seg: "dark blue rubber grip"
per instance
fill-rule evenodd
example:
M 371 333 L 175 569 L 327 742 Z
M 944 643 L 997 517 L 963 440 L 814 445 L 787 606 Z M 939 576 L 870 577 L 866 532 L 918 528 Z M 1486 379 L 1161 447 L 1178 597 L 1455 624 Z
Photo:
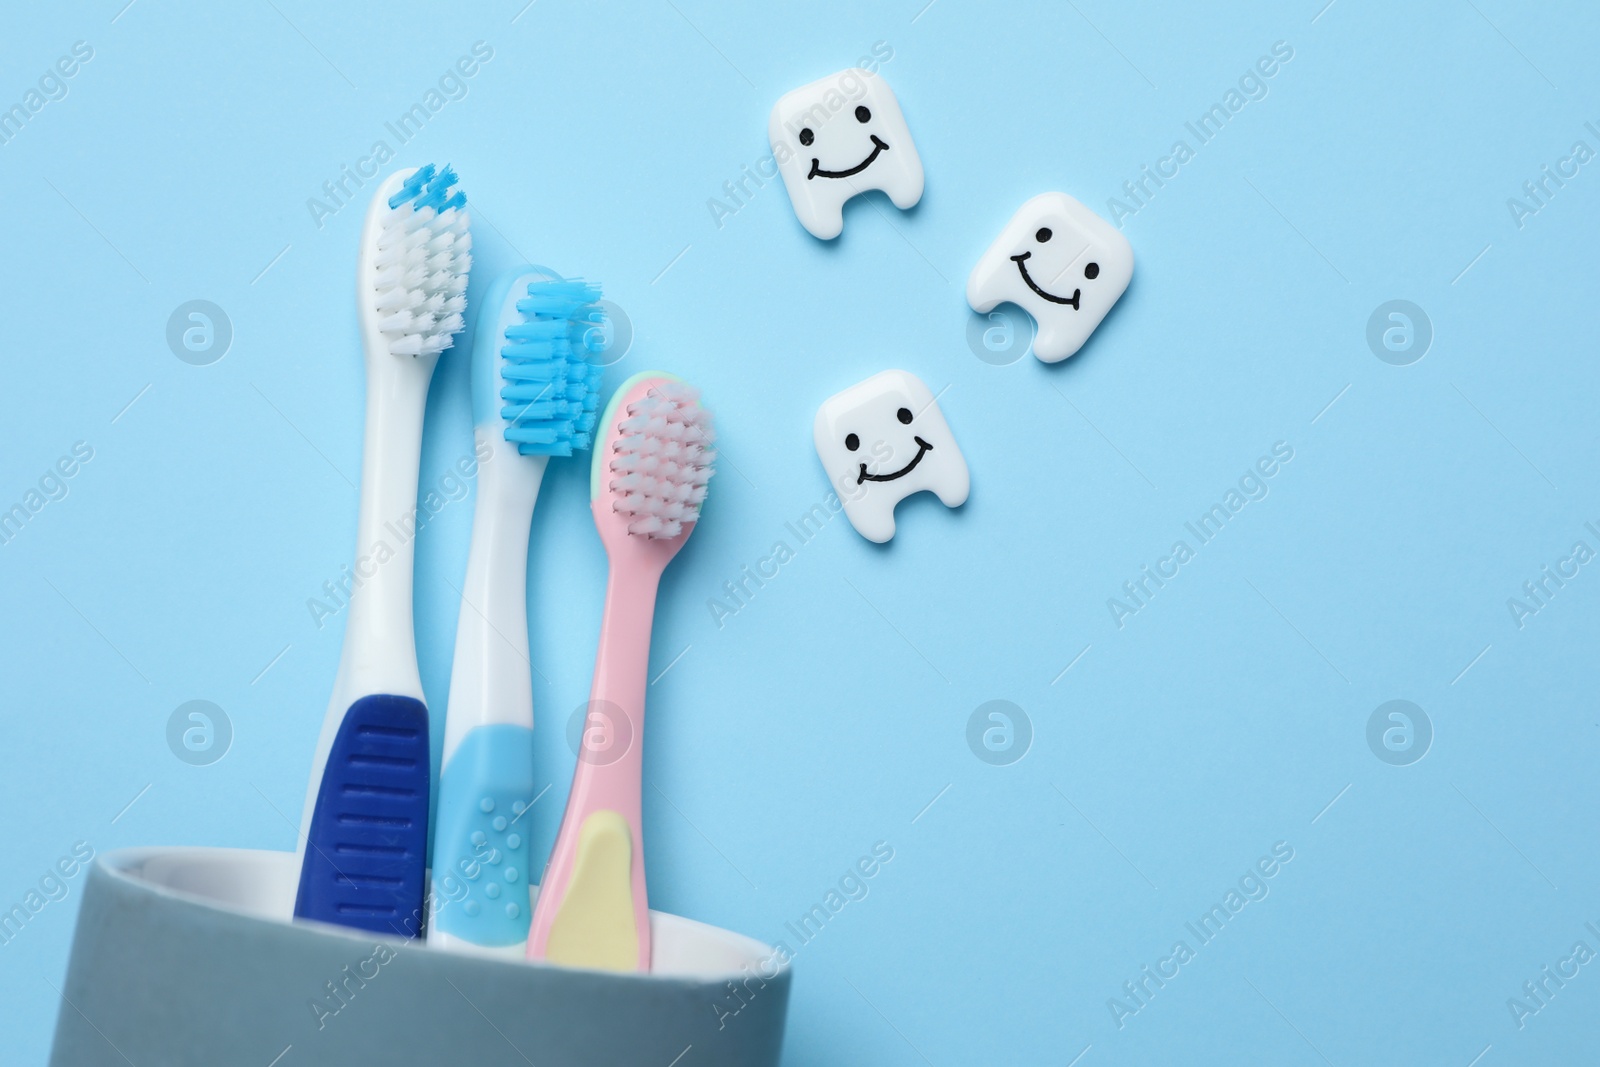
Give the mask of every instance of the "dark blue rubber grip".
M 329 753 L 312 815 L 295 907 L 294 916 L 403 937 L 417 938 L 422 928 L 430 770 L 428 717 L 424 704 L 414 698 L 391 695 L 368 695 L 349 707 Z

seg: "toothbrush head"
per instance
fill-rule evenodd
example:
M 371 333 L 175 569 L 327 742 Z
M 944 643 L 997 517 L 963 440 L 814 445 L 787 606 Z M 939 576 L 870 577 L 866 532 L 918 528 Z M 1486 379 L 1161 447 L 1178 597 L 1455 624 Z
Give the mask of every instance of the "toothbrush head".
M 368 209 L 359 270 L 360 308 L 369 351 L 429 361 L 451 346 L 464 324 L 465 296 L 471 259 L 470 219 L 453 169 L 430 164 L 409 172 L 397 172 L 383 182 Z
M 591 494 L 597 523 L 607 544 L 647 541 L 662 544 L 667 559 L 678 550 L 698 519 L 714 463 L 712 415 L 700 405 L 698 390 L 670 375 L 647 371 L 628 380 L 615 392 L 600 423 L 604 437 L 592 465 Z
M 598 414 L 599 387 L 602 369 L 588 358 L 603 346 L 599 286 L 576 280 L 566 280 L 540 267 L 524 266 L 500 278 L 491 290 L 477 328 L 472 381 L 474 424 L 484 426 L 498 420 L 505 438 L 523 455 L 564 456 L 590 448 Z

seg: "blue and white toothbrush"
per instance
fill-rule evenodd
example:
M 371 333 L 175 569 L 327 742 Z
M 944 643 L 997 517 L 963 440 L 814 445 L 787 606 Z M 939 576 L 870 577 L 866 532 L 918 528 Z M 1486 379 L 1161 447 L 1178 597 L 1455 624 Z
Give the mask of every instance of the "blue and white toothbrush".
M 549 458 L 589 449 L 597 414 L 601 369 L 587 358 L 600 346 L 600 288 L 525 265 L 498 279 L 484 301 L 475 330 L 471 387 L 476 451 L 480 461 L 473 527 L 452 668 L 435 832 L 429 942 L 523 959 L 530 921 L 528 825 L 518 820 L 533 799 L 533 721 L 525 575 L 532 515 Z
M 421 440 L 427 393 L 437 360 L 462 328 L 470 257 L 469 217 L 453 171 L 429 166 L 393 174 L 382 183 L 366 213 L 357 272 L 358 305 L 366 368 L 366 413 L 355 567 L 360 582 L 351 597 L 340 664 L 312 769 L 302 826 L 296 917 L 407 937 L 416 937 L 422 926 L 430 773 L 428 722 L 416 657 L 412 610 L 414 543 L 391 532 L 415 530 Z

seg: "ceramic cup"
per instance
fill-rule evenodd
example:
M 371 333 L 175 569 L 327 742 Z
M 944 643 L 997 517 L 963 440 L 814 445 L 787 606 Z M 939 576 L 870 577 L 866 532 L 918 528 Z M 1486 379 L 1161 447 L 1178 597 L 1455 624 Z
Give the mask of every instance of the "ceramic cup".
M 651 912 L 654 966 L 648 975 L 586 971 L 444 951 L 420 943 L 290 920 L 296 882 L 293 854 L 264 851 L 184 848 L 123 850 L 98 857 L 86 880 L 50 1062 L 53 1067 L 125 1067 L 130 1063 L 180 1067 L 416 1064 L 443 1067 L 627 1067 L 631 1066 L 760 1067 L 778 1064 L 791 975 L 776 951 L 753 939 L 676 916 Z

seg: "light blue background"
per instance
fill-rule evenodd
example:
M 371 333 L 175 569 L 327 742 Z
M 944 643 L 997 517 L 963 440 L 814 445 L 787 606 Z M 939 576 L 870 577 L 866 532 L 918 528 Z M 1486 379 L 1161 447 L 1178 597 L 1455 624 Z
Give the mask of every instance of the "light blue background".
M 480 39 L 495 55 L 392 163 L 456 165 L 477 217 L 473 295 L 523 257 L 602 281 L 637 333 L 607 382 L 659 365 L 702 385 L 726 449 L 704 521 L 664 583 L 653 652 L 651 697 L 646 825 L 653 905 L 775 941 L 880 840 L 895 857 L 797 956 L 787 1064 L 1546 1063 L 1588 1058 L 1600 1033 L 1600 963 L 1590 964 L 1519 1031 L 1505 1003 L 1600 923 L 1600 864 L 1594 849 L 1598 574 L 1591 564 L 1519 630 L 1505 604 L 1598 521 L 1593 320 L 1600 163 L 1590 163 L 1519 230 L 1505 203 L 1600 121 L 1592 8 L 1486 0 L 1014 5 L 955 0 L 743 6 L 686 0 L 607 5 L 499 0 L 444 17 L 438 4 L 97 2 L 16 9 L 0 45 L 0 104 L 10 106 L 77 39 L 95 56 L 0 154 L 4 225 L 0 506 L 8 507 L 80 439 L 95 456 L 0 554 L 4 679 L 0 904 L 16 902 L 74 842 L 290 848 L 339 649 L 342 615 L 318 630 L 305 606 L 353 548 L 363 395 L 351 286 L 361 204 L 315 226 L 305 204 Z M 983 363 L 968 349 L 965 274 L 1017 205 L 1045 189 L 1070 192 L 1098 211 L 1279 40 L 1294 59 L 1125 226 L 1139 263 L 1131 290 L 1082 352 L 1063 365 Z M 834 391 L 890 365 L 915 371 L 935 390 L 973 470 L 972 499 L 955 513 L 926 498 L 902 506 L 897 540 L 877 549 L 836 518 L 720 629 L 706 604 L 827 491 L 809 439 L 814 408 Z M 775 181 L 717 227 L 706 201 L 764 155 L 767 111 L 783 91 L 853 63 L 878 41 L 928 172 L 927 195 L 913 212 L 854 202 L 837 243 L 807 237 Z M 541 783 L 533 848 L 548 850 L 571 771 L 565 721 L 587 694 L 604 572 L 579 462 L 546 483 L 529 567 Z M 80 880 L 0 950 L 0 1025 L 11 1062 L 40 1062 L 56 1017 Z M 472 504 L 448 505 L 418 539 L 417 630 L 424 682 L 437 719 L 443 709 Z M 1279 440 L 1295 454 L 1255 501 L 1120 630 L 1105 604 Z M 1295 859 L 1120 1030 L 1107 1004 L 1280 840 Z M 466 360 L 450 353 L 435 378 L 422 471 L 432 485 L 470 448 Z M 225 359 L 201 368 L 175 359 L 163 336 L 172 309 L 199 297 L 223 306 L 236 333 Z M 193 768 L 167 750 L 167 716 L 191 698 L 224 707 L 236 735 L 224 760 Z M 1394 297 L 1422 305 L 1436 334 L 1420 363 L 1391 367 L 1366 347 L 1367 316 Z M 1367 748 L 1367 717 L 1395 697 L 1425 708 L 1436 737 L 1420 763 L 1390 767 Z M 993 698 L 1024 708 L 1036 737 L 1020 763 L 990 767 L 967 749 L 967 718 Z

